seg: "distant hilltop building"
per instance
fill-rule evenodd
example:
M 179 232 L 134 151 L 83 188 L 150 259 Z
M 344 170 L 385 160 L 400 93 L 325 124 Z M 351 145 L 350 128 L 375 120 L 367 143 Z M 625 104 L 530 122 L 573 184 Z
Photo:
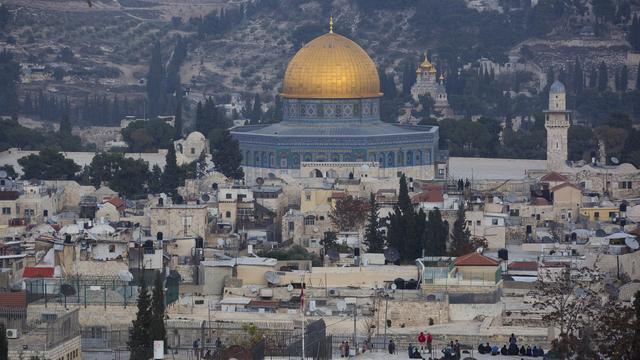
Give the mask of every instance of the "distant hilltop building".
M 430 95 L 434 102 L 434 110 L 444 116 L 447 116 L 451 114 L 450 106 L 449 106 L 446 89 L 444 85 L 444 76 L 437 77 L 437 70 L 433 64 L 429 61 L 427 53 L 425 51 L 425 59 L 419 66 L 416 71 L 416 82 L 411 89 L 411 93 L 414 101 L 419 102 L 419 96 Z
M 547 167 L 551 170 L 559 170 L 566 165 L 568 158 L 568 130 L 570 126 L 570 111 L 566 110 L 566 92 L 565 87 L 560 81 L 556 80 L 551 86 L 549 92 L 549 108 L 545 112 L 545 126 L 547 133 Z
M 283 82 L 283 117 L 280 123 L 236 127 L 231 132 L 233 137 L 238 140 L 243 157 L 243 167 L 247 182 L 252 185 L 259 177 L 288 176 L 296 178 L 344 178 L 381 177 L 394 178 L 403 173 L 412 178 L 421 179 L 446 178 L 446 152 L 441 152 L 438 146 L 439 130 L 437 126 L 416 126 L 395 124 L 380 121 L 380 85 L 378 72 L 375 63 L 358 44 L 331 31 L 313 40 L 300 49 L 288 64 Z

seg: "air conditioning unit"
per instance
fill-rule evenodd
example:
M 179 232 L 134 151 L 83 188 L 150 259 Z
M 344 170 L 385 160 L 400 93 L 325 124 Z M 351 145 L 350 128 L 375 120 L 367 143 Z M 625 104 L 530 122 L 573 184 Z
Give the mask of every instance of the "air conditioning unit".
M 19 336 L 18 329 L 6 329 L 6 337 L 9 339 L 17 339 Z

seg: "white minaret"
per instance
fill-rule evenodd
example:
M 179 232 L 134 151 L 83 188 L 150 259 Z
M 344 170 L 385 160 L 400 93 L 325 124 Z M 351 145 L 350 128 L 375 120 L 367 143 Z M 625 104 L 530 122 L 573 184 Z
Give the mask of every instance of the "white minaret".
M 568 157 L 568 130 L 570 126 L 570 111 L 566 111 L 566 92 L 565 87 L 561 82 L 556 80 L 551 86 L 549 92 L 549 108 L 545 113 L 545 126 L 547 133 L 547 169 L 559 171 L 565 166 Z

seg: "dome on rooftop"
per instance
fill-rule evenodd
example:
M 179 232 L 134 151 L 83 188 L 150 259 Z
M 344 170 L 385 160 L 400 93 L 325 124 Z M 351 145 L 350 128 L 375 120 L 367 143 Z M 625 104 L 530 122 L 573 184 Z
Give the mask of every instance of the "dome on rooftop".
M 566 91 L 564 84 L 558 80 L 556 80 L 551 86 L 549 90 L 550 93 L 565 93 Z
M 287 98 L 318 99 L 348 99 L 381 97 L 379 77 L 375 63 L 359 45 L 343 36 L 330 32 L 311 41 L 298 51 L 289 63 L 284 78 L 282 95 Z

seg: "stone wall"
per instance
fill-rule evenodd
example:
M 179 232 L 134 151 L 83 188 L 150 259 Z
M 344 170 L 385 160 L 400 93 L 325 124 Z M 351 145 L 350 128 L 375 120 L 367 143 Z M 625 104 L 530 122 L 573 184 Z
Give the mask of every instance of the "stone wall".
M 470 321 L 480 317 L 493 317 L 498 316 L 503 312 L 504 304 L 499 302 L 494 304 L 449 304 L 449 321 Z
M 449 305 L 447 301 L 434 301 L 430 302 L 423 300 L 390 300 L 387 305 L 385 301 L 380 301 L 378 305 L 378 311 L 383 314 L 385 313 L 385 306 L 387 311 L 387 318 L 391 321 L 392 327 L 399 327 L 403 324 L 406 326 L 422 326 L 426 327 L 430 322 L 430 318 L 434 324 L 443 324 L 449 322 Z

